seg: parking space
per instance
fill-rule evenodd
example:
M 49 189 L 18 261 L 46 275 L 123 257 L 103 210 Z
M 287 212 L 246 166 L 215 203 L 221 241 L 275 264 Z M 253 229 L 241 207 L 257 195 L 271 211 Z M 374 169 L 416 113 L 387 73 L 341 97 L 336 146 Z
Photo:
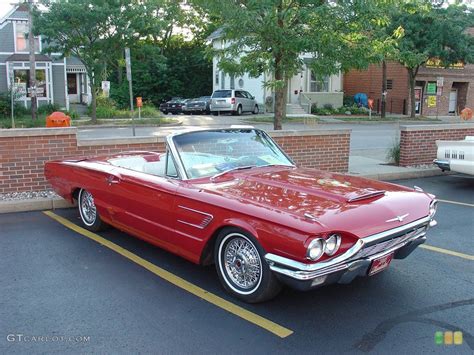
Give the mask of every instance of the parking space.
M 441 251 L 452 251 L 469 257 L 474 255 L 474 179 L 460 176 L 443 176 L 431 178 L 398 181 L 407 186 L 416 185 L 446 201 L 440 203 L 437 218 L 439 225 L 429 233 L 427 244 L 440 250 L 419 248 L 405 260 L 395 260 L 388 270 L 369 278 L 361 278 L 348 285 L 335 285 L 305 293 L 285 289 L 274 301 L 255 305 L 248 305 L 229 297 L 220 287 L 214 267 L 200 267 L 114 229 L 96 234 L 83 233 L 75 209 L 58 210 L 51 214 L 37 212 L 0 215 L 1 291 L 0 353 L 58 352 L 149 353 L 331 353 L 354 352 L 401 353 L 436 352 L 471 353 L 474 349 L 474 309 L 473 260 Z M 435 345 L 435 331 L 463 331 L 463 345 Z M 49 337 L 50 341 L 20 341 L 18 337 L 7 337 L 12 334 Z M 53 341 L 53 336 L 84 337 L 70 341 Z

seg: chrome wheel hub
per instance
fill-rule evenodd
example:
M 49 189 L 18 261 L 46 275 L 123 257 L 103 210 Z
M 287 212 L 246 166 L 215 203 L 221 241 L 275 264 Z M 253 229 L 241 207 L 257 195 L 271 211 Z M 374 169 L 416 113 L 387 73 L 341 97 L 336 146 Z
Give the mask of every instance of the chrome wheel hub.
M 87 224 L 92 224 L 95 222 L 96 218 L 96 209 L 92 194 L 87 191 L 83 190 L 81 195 L 81 199 L 80 203 L 81 213 L 84 220 Z
M 234 238 L 226 246 L 224 252 L 224 262 L 226 271 L 229 278 L 235 285 L 243 289 L 250 289 L 254 287 L 259 283 L 262 273 L 262 266 L 260 257 L 258 251 L 252 243 L 242 238 Z

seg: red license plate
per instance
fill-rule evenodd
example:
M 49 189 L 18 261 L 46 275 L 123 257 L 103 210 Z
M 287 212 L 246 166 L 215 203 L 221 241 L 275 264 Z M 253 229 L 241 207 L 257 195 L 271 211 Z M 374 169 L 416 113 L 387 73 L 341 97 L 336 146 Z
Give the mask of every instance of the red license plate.
M 386 269 L 389 265 L 391 261 L 393 258 L 393 253 L 373 260 L 370 270 L 368 275 L 371 276 Z

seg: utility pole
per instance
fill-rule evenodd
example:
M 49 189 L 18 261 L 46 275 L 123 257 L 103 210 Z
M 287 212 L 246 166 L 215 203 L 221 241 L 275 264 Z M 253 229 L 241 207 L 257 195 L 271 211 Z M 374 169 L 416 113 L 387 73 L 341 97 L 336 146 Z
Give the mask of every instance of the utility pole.
M 132 132 L 133 136 L 135 136 L 135 132 L 134 113 L 133 97 L 132 82 L 131 63 L 130 48 L 126 47 L 125 50 L 126 69 L 127 79 L 129 83 L 130 108 L 131 109 L 132 121 Z
M 30 63 L 29 80 L 29 84 L 31 103 L 31 114 L 32 120 L 36 120 L 37 116 L 37 107 L 36 84 L 36 76 L 35 53 L 35 38 L 33 32 L 33 17 L 32 15 L 34 4 L 33 0 L 28 0 L 29 9 L 28 13 L 29 31 L 28 37 L 29 47 L 29 59 Z
M 386 62 L 384 59 L 382 62 L 382 88 L 381 107 L 381 118 L 385 118 L 386 116 L 386 104 L 387 84 L 387 71 Z

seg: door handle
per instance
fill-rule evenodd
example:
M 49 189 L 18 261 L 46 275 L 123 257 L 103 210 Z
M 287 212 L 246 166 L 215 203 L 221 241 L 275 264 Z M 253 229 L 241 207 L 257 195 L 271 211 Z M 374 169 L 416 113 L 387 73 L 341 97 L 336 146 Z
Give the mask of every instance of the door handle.
M 109 186 L 113 184 L 118 184 L 120 181 L 120 179 L 116 177 L 111 175 L 106 178 L 106 182 L 107 182 Z

